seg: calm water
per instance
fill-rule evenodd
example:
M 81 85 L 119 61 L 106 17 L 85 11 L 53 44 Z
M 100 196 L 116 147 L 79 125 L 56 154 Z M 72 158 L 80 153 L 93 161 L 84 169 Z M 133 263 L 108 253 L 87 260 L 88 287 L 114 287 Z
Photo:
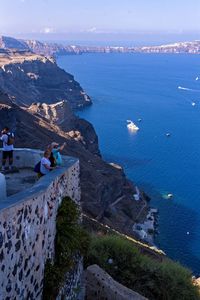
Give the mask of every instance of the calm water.
M 145 190 L 152 198 L 151 205 L 159 208 L 160 215 L 159 220 L 159 229 L 160 233 L 156 240 L 157 245 L 163 249 L 169 256 L 192 269 L 196 273 L 200 274 L 200 81 L 195 78 L 200 75 L 200 56 L 190 55 L 136 54 L 87 54 L 89 55 L 60 57 L 57 62 L 61 67 L 72 73 L 91 97 L 94 104 L 78 114 L 93 123 L 99 137 L 100 147 L 105 160 L 117 162 L 123 166 L 127 175 L 141 188 Z M 132 120 L 141 128 L 136 134 L 132 134 L 127 130 L 126 123 L 127 118 Z M 164 199 L 169 192 L 175 196 L 171 199 Z M 165 137 L 167 132 L 171 132 L 171 137 Z M 190 89 L 188 90 L 178 89 L 178 86 Z M 197 104 L 193 107 L 192 102 Z M 139 117 L 142 121 L 138 122 Z

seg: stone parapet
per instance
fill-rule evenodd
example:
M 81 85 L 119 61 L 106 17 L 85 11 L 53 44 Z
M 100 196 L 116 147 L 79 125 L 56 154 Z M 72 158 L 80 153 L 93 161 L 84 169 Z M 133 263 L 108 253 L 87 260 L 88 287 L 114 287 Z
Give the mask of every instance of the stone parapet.
M 85 276 L 86 284 L 86 295 L 85 299 L 88 300 L 100 300 L 104 299 L 109 300 L 148 300 L 148 299 L 117 282 L 107 273 L 97 265 L 92 265 L 87 268 Z
M 46 260 L 54 257 L 54 241 L 56 233 L 56 220 L 57 210 L 64 196 L 68 196 L 80 205 L 79 159 L 68 157 L 64 157 L 63 167 L 55 170 L 43 177 L 34 185 L 30 189 L 19 192 L 19 193 L 0 201 L 0 295 L 0 299 L 5 300 L 24 299 L 42 299 L 44 269 Z M 35 150 L 27 149 L 15 150 L 15 155 L 19 157 L 18 161 L 19 163 L 18 167 L 29 167 L 39 160 L 42 152 Z M 80 276 L 78 271 L 76 276 Z M 75 284 L 78 279 L 74 280 Z M 70 288 L 77 287 L 72 286 Z

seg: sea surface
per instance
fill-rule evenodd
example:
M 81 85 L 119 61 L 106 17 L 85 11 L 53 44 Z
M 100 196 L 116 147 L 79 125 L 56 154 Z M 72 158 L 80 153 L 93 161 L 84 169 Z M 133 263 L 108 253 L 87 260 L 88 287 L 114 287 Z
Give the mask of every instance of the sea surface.
M 128 177 L 151 197 L 151 206 L 159 208 L 159 234 L 156 238 L 156 244 L 171 257 L 193 270 L 195 274 L 200 275 L 200 78 L 200 56 L 183 54 L 174 55 L 164 54 L 87 54 L 78 56 L 63 56 L 58 58 L 58 64 L 67 71 L 73 74 L 77 80 L 91 97 L 94 105 L 79 112 L 79 116 L 89 120 L 94 126 L 99 137 L 100 149 L 105 160 L 118 163 L 122 165 Z M 128 131 L 126 122 L 129 118 L 139 126 L 140 130 L 136 134 Z M 166 198 L 169 193 L 174 194 L 171 199 Z M 170 137 L 166 137 L 166 133 L 171 133 Z M 138 119 L 142 119 L 139 123 Z

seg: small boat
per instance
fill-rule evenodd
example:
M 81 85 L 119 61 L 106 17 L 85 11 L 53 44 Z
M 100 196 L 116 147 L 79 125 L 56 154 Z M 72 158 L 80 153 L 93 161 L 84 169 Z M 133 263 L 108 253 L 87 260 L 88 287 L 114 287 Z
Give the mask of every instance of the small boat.
M 169 198 L 172 198 L 174 196 L 172 195 L 174 194 L 171 193 L 167 194 L 168 199 Z
M 139 117 L 138 122 L 141 122 L 143 120 L 140 118 Z
M 166 136 L 169 137 L 172 135 L 170 133 L 166 133 Z
M 194 106 L 197 104 L 194 102 L 191 103 L 193 107 Z
M 127 120 L 127 124 L 128 122 L 127 127 L 127 128 L 133 131 L 135 131 L 139 130 L 139 126 L 138 128 L 131 120 Z
M 195 81 L 196 79 L 196 81 L 199 80 L 199 77 L 196 77 Z

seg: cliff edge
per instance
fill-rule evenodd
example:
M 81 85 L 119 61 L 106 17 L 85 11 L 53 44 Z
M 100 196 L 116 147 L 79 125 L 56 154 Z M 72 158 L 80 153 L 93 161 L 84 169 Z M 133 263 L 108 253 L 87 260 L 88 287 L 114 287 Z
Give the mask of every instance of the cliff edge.
M 49 104 L 64 100 L 68 101 L 73 109 L 80 108 L 91 104 L 91 99 L 83 90 L 78 82 L 74 80 L 74 77 L 57 66 L 56 62 L 53 58 L 49 58 L 39 55 L 33 54 L 29 52 L 20 52 L 8 49 L 6 53 L 0 53 L 0 84 L 1 90 L 10 95 L 12 95 L 13 101 L 17 104 L 25 106 L 32 104 L 34 102 L 44 102 Z
M 147 216 L 148 207 L 144 197 L 141 195 L 139 201 L 135 201 L 133 196 L 136 192 L 133 183 L 127 179 L 121 167 L 114 164 L 105 162 L 101 157 L 98 145 L 98 138 L 92 125 L 88 122 L 75 116 L 72 109 L 91 103 L 91 100 L 87 101 L 85 97 L 89 98 L 83 91 L 78 83 L 74 81 L 73 76 L 60 69 L 52 60 L 44 57 L 31 54 L 24 55 L 15 53 L 15 55 L 9 54 L 9 59 L 0 66 L 0 127 L 7 125 L 15 132 L 16 138 L 16 147 L 24 147 L 40 149 L 44 149 L 53 141 L 60 143 L 66 142 L 67 145 L 63 153 L 80 159 L 81 173 L 81 179 L 82 203 L 83 211 L 90 216 L 118 230 L 127 234 L 133 235 L 132 226 L 139 219 L 141 222 Z M 75 87 L 71 92 L 66 86 Z M 15 59 L 18 54 L 19 58 Z

